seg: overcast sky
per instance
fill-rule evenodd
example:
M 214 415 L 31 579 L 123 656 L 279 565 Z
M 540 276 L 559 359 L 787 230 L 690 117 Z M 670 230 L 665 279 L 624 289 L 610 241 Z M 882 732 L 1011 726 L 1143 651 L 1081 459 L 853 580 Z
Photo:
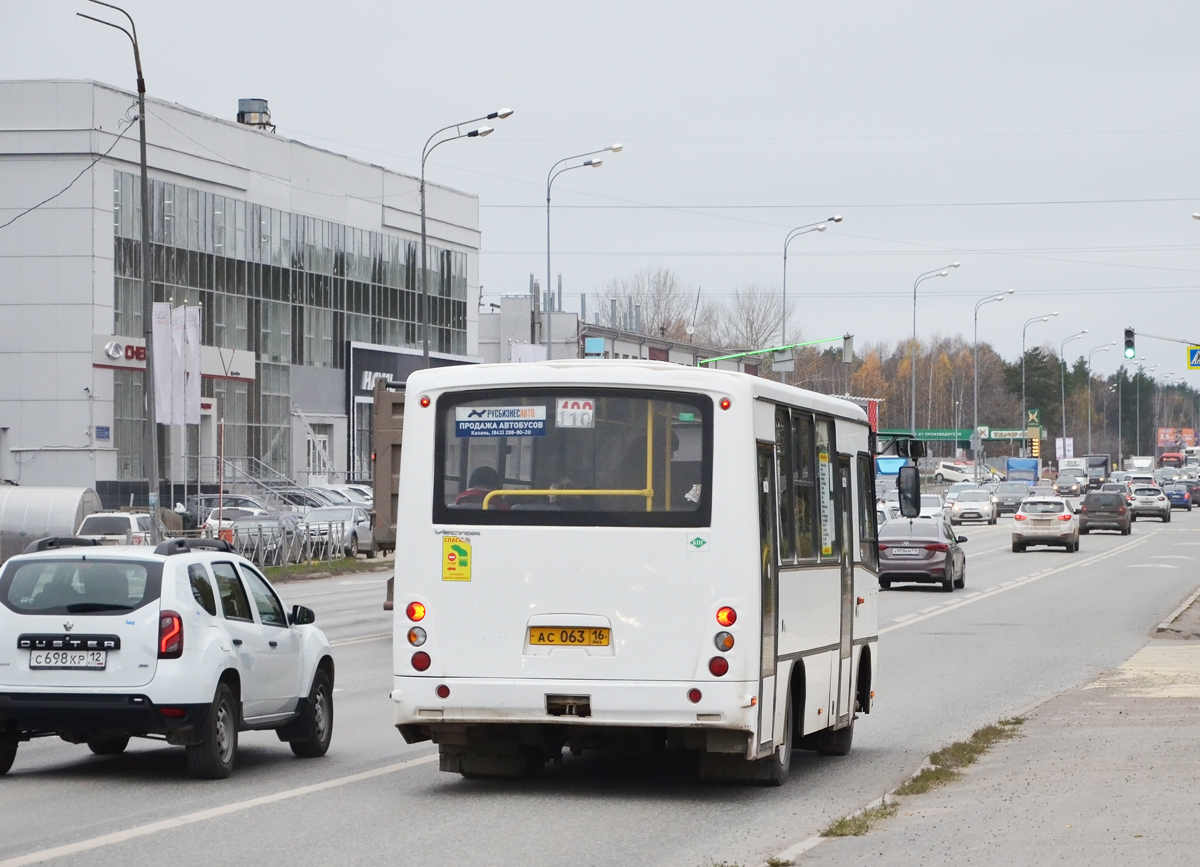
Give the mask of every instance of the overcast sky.
M 280 133 L 415 175 L 422 141 L 435 129 L 506 105 L 516 111 L 487 139 L 455 142 L 438 149 L 428 178 L 479 195 L 483 236 L 480 273 L 486 299 L 526 292 L 531 271 L 545 279 L 545 172 L 561 157 L 622 142 L 625 152 L 606 155 L 603 168 L 570 172 L 554 184 L 554 271 L 563 275 L 568 310 L 613 278 L 647 266 L 668 267 L 713 299 L 747 283 L 780 286 L 782 242 L 789 228 L 841 213 L 843 224 L 793 241 L 789 256 L 789 295 L 797 299 L 789 330 L 813 339 L 853 332 L 858 342 L 903 339 L 911 330 L 913 278 L 957 259 L 962 268 L 921 285 L 920 334 L 970 334 L 975 300 L 1014 287 L 1015 295 L 981 311 L 980 337 L 1015 359 L 1026 318 L 1056 310 L 1060 317 L 1029 329 L 1030 344 L 1053 343 L 1086 327 L 1090 333 L 1067 348 L 1070 356 L 1120 338 L 1126 324 L 1148 333 L 1200 340 L 1200 224 L 1189 215 L 1200 208 L 1200 5 L 1194 2 L 980 3 L 946 2 L 492 2 L 155 2 L 126 0 L 139 28 L 149 93 L 231 119 L 239 97 L 266 97 Z M 92 78 L 133 89 L 131 54 L 119 35 L 72 15 L 98 8 L 84 0 L 0 1 L 0 78 Z M 1137 349 L 1162 372 L 1184 372 L 1184 347 L 1140 338 Z M 1120 345 L 1093 358 L 1098 372 L 1111 372 L 1120 360 Z

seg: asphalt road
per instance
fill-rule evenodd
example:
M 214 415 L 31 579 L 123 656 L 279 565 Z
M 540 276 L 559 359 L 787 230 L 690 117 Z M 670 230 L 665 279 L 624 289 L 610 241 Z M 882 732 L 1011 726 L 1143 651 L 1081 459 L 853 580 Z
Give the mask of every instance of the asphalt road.
M 857 723 L 853 754 L 840 760 L 797 751 L 788 784 L 780 789 L 696 782 L 684 764 L 669 757 L 585 753 L 531 781 L 469 781 L 437 771 L 430 744 L 406 745 L 390 724 L 390 616 L 382 611 L 383 581 L 377 574 L 282 586 L 285 602 L 312 606 L 335 647 L 338 668 L 334 746 L 325 760 L 299 761 L 270 733 L 244 733 L 236 774 L 227 781 L 199 782 L 188 779 L 182 750 L 151 742 L 134 743 L 124 756 L 99 758 L 83 747 L 47 740 L 22 745 L 12 772 L 0 780 L 0 866 L 39 862 L 47 854 L 62 865 L 157 864 L 166 856 L 181 864 L 287 861 L 290 865 L 358 863 L 524 865 L 534 861 L 588 865 L 670 864 L 697 867 L 715 862 L 757 864 L 886 792 L 916 770 L 928 753 L 970 731 L 1093 678 L 1137 651 L 1157 623 L 1195 588 L 1200 548 L 1200 513 L 1176 513 L 1171 524 L 1140 520 L 1129 537 L 1099 533 L 1085 537 L 1078 555 L 1043 548 L 1012 554 L 1007 517 L 997 527 L 967 526 L 967 589 L 949 594 L 931 587 L 898 587 L 882 594 L 876 709 Z

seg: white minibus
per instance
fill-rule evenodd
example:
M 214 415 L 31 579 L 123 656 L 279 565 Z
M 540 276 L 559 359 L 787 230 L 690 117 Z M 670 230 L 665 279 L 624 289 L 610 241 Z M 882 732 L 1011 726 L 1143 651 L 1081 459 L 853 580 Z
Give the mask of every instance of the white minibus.
M 660 361 L 578 361 L 432 368 L 409 376 L 399 479 L 394 597 L 394 721 L 408 743 L 430 740 L 439 745 L 441 769 L 471 777 L 534 774 L 564 751 L 640 747 L 694 752 L 704 778 L 755 779 L 777 785 L 787 777 L 793 747 L 842 756 L 850 750 L 855 717 L 872 709 L 877 637 L 877 544 L 872 439 L 864 412 L 852 403 L 739 373 L 684 367 Z

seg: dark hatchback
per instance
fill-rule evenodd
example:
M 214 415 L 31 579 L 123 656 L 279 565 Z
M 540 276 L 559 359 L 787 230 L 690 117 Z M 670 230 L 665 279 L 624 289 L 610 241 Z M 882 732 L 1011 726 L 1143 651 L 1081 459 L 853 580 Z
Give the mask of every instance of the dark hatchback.
M 1122 535 L 1129 535 L 1131 531 L 1132 515 L 1124 495 L 1119 493 L 1099 491 L 1087 494 L 1080 505 L 1079 524 L 1081 534 L 1087 534 L 1091 531 L 1103 529 L 1120 531 Z
M 1015 513 L 1023 499 L 1029 495 L 1030 487 L 1022 482 L 1004 482 L 996 486 L 995 494 L 998 500 L 998 514 L 1009 512 Z
M 888 589 L 896 582 L 917 583 L 938 583 L 946 592 L 965 587 L 965 553 L 959 544 L 967 541 L 966 537 L 955 535 L 947 519 L 943 515 L 935 518 L 897 519 L 890 521 L 879 529 L 879 583 L 881 588 Z

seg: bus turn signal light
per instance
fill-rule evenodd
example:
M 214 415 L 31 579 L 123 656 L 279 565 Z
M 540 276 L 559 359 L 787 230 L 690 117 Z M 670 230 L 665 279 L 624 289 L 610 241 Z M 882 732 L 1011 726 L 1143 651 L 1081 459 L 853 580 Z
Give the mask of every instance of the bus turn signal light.
M 711 674 L 717 677 L 721 677 L 727 673 L 729 669 L 729 664 L 727 658 L 718 656 L 710 659 L 708 667 Z
M 420 672 L 426 671 L 430 667 L 431 659 L 429 655 L 423 651 L 418 651 L 412 655 L 411 661 L 412 667 L 416 670 Z
M 737 621 L 737 615 L 735 610 L 731 607 L 726 606 L 719 609 L 716 615 L 717 622 L 723 626 L 731 626 Z
M 426 608 L 424 604 L 419 602 L 410 602 L 406 609 L 406 614 L 409 619 L 414 622 L 422 621 L 426 614 Z
M 715 637 L 714 642 L 718 650 L 725 652 L 731 650 L 735 643 L 733 635 L 729 632 L 721 631 Z
M 420 627 L 411 627 L 407 634 L 407 637 L 410 644 L 416 647 L 423 645 L 427 638 L 425 630 Z

